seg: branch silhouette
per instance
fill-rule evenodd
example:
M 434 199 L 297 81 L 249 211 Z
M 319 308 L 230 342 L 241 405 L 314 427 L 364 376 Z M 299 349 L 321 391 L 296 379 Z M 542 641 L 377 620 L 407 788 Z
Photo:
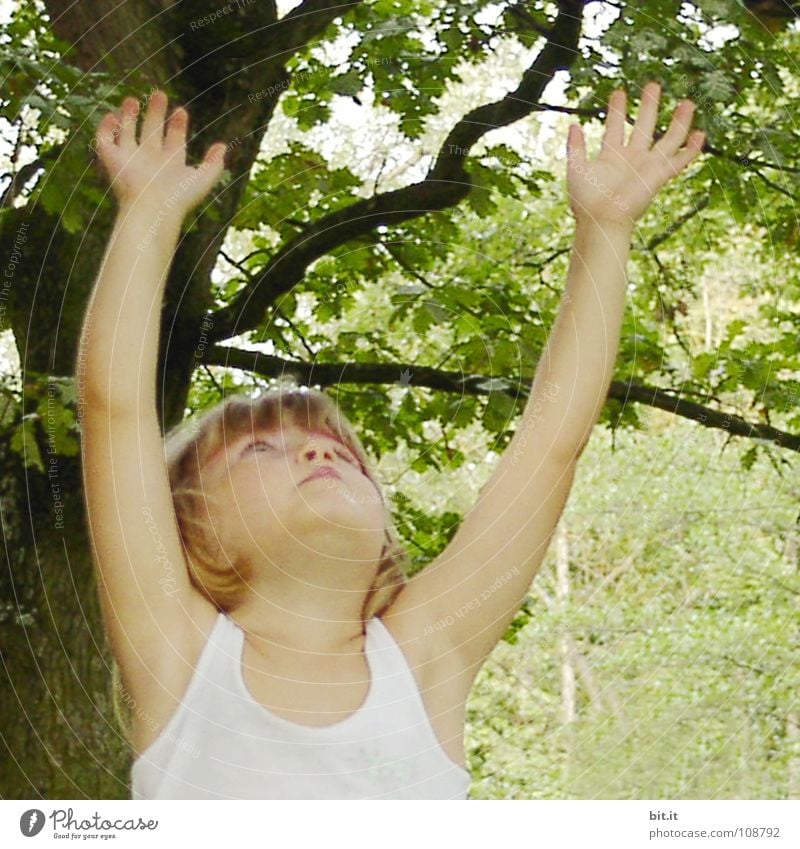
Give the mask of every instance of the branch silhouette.
M 412 363 L 347 361 L 321 363 L 287 359 L 254 351 L 216 345 L 206 351 L 203 360 L 204 365 L 214 365 L 239 369 L 270 378 L 292 377 L 299 382 L 324 386 L 341 383 L 356 384 L 386 384 L 401 383 L 406 386 L 423 387 L 440 391 L 471 395 L 487 395 L 496 390 L 520 402 L 528 397 L 534 375 L 521 375 L 510 378 L 442 370 Z M 800 452 L 800 437 L 761 423 L 752 423 L 737 415 L 720 411 L 686 399 L 667 390 L 631 381 L 611 381 L 607 398 L 623 403 L 633 402 L 660 409 L 710 428 L 723 430 L 732 435 L 769 442 L 792 451 Z
M 456 205 L 470 193 L 472 184 L 464 164 L 471 149 L 480 138 L 491 130 L 511 124 L 535 111 L 542 94 L 558 70 L 567 70 L 576 58 L 585 0 L 561 0 L 559 11 L 545 44 L 523 76 L 517 88 L 499 100 L 473 109 L 453 126 L 443 143 L 433 165 L 424 179 L 417 183 L 355 202 L 308 225 L 305 230 L 279 248 L 263 270 L 226 306 L 213 313 L 212 341 L 218 342 L 258 327 L 271 303 L 300 281 L 311 263 L 343 243 L 370 232 L 380 225 L 392 225 Z

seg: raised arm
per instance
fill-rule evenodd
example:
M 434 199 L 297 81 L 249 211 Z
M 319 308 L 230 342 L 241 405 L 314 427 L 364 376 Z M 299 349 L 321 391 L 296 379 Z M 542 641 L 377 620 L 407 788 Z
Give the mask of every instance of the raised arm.
M 588 162 L 581 127 L 571 125 L 568 140 L 568 191 L 577 226 L 565 292 L 518 428 L 493 473 L 448 546 L 436 560 L 410 580 L 387 615 L 398 615 L 415 626 L 404 625 L 404 632 L 430 644 L 430 658 L 449 657 L 447 668 L 462 670 L 466 687 L 502 636 L 521 605 L 544 556 L 570 490 L 577 462 L 606 398 L 616 358 L 624 306 L 627 262 L 634 221 L 642 215 L 654 195 L 668 180 L 682 171 L 702 150 L 702 134 L 694 133 L 687 140 L 694 104 L 686 100 L 677 108 L 668 132 L 653 146 L 660 91 L 652 82 L 644 90 L 642 104 L 629 143 L 625 145 L 625 93 L 619 89 L 611 95 L 602 149 L 597 159 Z
M 96 148 L 118 202 L 117 217 L 86 312 L 80 344 L 83 478 L 90 535 L 105 626 L 127 690 L 139 706 L 146 704 L 147 728 L 154 733 L 180 693 L 163 692 L 166 683 L 179 681 L 191 662 L 192 646 L 199 644 L 198 623 L 213 608 L 190 583 L 176 524 L 156 408 L 156 374 L 160 316 L 165 283 L 185 214 L 208 193 L 223 168 L 224 144 L 213 145 L 199 168 L 185 166 L 186 111 L 176 109 L 165 126 L 167 97 L 159 91 L 152 96 L 141 129 L 141 142 L 136 139 L 138 103 L 127 97 L 118 113 L 108 113 L 97 127 Z

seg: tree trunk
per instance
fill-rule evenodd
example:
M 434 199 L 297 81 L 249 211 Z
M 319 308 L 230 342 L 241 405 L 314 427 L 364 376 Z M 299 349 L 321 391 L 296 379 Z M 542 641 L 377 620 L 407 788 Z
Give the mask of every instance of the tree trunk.
M 4 798 L 126 798 L 128 758 L 125 744 L 114 725 L 109 682 L 110 656 L 106 648 L 85 525 L 77 457 L 66 463 L 59 457 L 55 475 L 19 471 L 19 459 L 3 445 L 0 509 L 7 558 L 2 583 L 4 606 L 0 614 L 0 714 L 3 718 L 0 763 L 0 795 Z M 57 499 L 64 507 L 54 508 Z

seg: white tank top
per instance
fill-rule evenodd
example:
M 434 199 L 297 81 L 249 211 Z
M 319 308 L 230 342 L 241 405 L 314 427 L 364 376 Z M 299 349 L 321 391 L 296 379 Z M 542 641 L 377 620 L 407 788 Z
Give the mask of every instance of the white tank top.
M 286 720 L 259 704 L 248 691 L 242 676 L 241 660 L 244 646 L 244 631 L 224 613 L 220 613 L 202 652 L 183 699 L 155 741 L 134 761 L 131 771 L 133 799 L 467 799 L 471 774 L 445 754 L 432 728 L 417 683 L 401 649 L 379 617 L 372 617 L 366 629 L 365 652 L 371 676 L 367 698 L 358 710 L 333 725 L 311 727 Z

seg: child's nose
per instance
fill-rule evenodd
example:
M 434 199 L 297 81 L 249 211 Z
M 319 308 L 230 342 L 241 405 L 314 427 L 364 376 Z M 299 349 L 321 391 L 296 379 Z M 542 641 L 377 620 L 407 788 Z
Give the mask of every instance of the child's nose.
M 327 460 L 333 460 L 333 453 L 332 449 L 328 448 L 307 447 L 304 451 L 305 458 L 309 460 L 314 460 L 321 457 Z

